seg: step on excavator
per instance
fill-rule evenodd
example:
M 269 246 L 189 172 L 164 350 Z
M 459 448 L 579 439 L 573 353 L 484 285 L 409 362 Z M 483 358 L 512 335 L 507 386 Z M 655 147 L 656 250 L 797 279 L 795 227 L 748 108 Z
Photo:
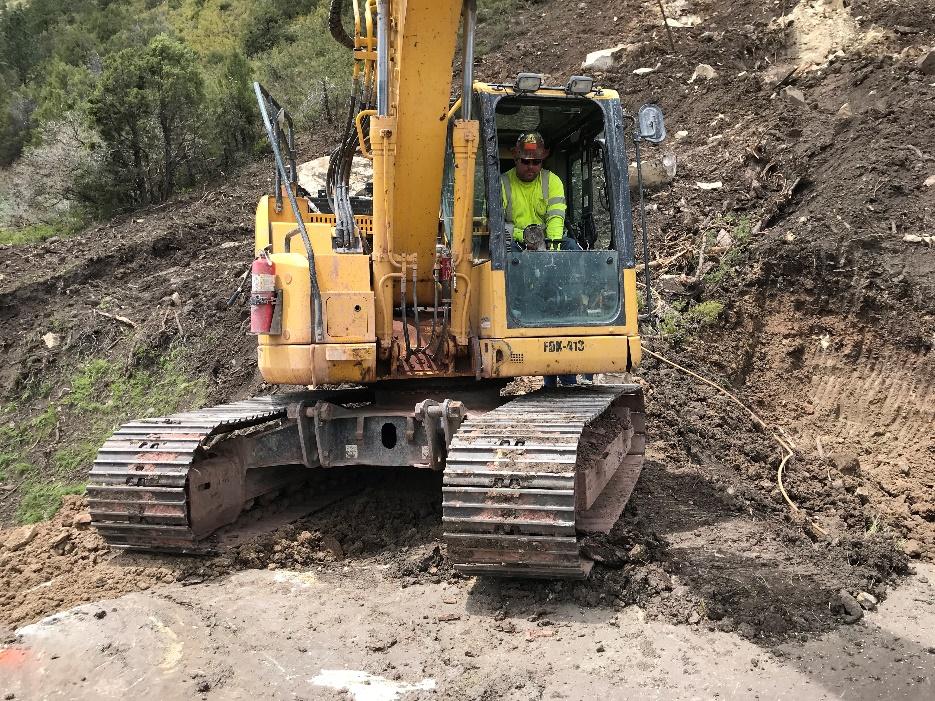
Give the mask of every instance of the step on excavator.
M 624 109 L 616 92 L 577 75 L 563 85 L 548 85 L 540 74 L 525 73 L 496 84 L 473 81 L 476 0 L 331 0 L 331 34 L 353 54 L 352 92 L 344 132 L 330 159 L 325 188 L 311 194 L 297 183 L 293 122 L 288 112 L 258 83 L 254 86 L 275 163 L 275 185 L 257 204 L 250 298 L 251 328 L 258 340 L 258 367 L 265 381 L 289 391 L 184 413 L 126 423 L 104 443 L 93 464 L 88 489 L 93 524 L 113 548 L 190 553 L 211 551 L 221 530 L 257 504 L 292 492 L 311 478 L 352 466 L 406 466 L 443 472 L 443 531 L 450 562 L 465 574 L 584 579 L 592 566 L 579 547 L 584 533 L 608 532 L 621 514 L 640 473 L 645 445 L 644 397 L 638 384 L 572 384 L 568 376 L 631 372 L 640 362 L 636 267 L 628 149 L 640 165 L 640 142 L 659 143 L 665 134 L 660 108 L 646 104 L 634 115 Z M 504 186 L 519 137 L 534 133 L 549 146 L 541 166 L 563 182 L 565 209 L 559 237 L 525 247 L 513 236 L 512 208 Z M 372 196 L 351 196 L 349 180 L 355 153 L 373 161 Z M 513 397 L 503 391 L 511 377 L 563 376 L 567 382 Z M 458 42 L 463 69 L 460 97 L 451 99 Z M 644 216 L 642 262 L 647 262 Z

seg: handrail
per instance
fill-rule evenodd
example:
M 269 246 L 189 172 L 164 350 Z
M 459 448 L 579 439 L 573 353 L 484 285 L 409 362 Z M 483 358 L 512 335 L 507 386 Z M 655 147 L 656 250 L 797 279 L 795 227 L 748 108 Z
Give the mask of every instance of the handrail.
M 279 142 L 280 132 L 275 129 L 267 107 L 272 104 L 277 110 L 277 127 L 281 128 L 281 120 L 288 121 L 291 135 L 292 121 L 288 115 L 258 82 L 254 82 L 254 88 L 263 122 L 273 151 L 276 167 L 277 201 L 281 203 L 282 182 L 289 181 L 290 185 L 286 190 L 292 211 L 306 250 L 309 267 L 310 284 L 313 302 L 312 306 L 314 314 L 312 326 L 316 343 L 321 343 L 324 337 L 322 319 L 322 304 L 315 266 L 314 253 L 309 236 L 300 212 L 293 187 L 296 177 L 295 172 L 294 145 L 290 138 L 288 145 L 290 149 L 290 159 L 292 167 L 292 177 L 290 178 L 283 160 Z
M 366 146 L 365 136 L 363 130 L 362 123 L 363 119 L 376 115 L 378 111 L 370 109 L 372 110 L 363 110 L 358 113 L 355 118 L 355 124 L 358 136 L 359 144 L 362 156 L 370 160 L 373 160 L 373 156 L 369 149 Z

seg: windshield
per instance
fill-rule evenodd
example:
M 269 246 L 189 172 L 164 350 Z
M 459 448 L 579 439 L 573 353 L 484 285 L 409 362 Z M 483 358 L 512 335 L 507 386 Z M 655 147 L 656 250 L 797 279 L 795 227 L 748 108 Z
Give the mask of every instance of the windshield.
M 608 112 L 594 100 L 574 97 L 510 96 L 501 97 L 485 114 L 492 115 L 496 130 L 485 137 L 488 209 L 494 233 L 499 233 L 505 250 L 504 266 L 510 326 L 555 327 L 615 324 L 620 319 L 622 307 L 620 275 L 621 257 L 617 239 L 618 222 L 612 214 L 612 191 L 605 170 L 605 121 Z M 514 148 L 520 135 L 539 133 L 545 145 L 540 171 L 529 180 L 530 174 L 514 167 Z M 542 226 L 546 242 L 538 251 L 526 245 L 524 233 L 532 225 Z M 494 195 L 501 201 L 490 203 Z

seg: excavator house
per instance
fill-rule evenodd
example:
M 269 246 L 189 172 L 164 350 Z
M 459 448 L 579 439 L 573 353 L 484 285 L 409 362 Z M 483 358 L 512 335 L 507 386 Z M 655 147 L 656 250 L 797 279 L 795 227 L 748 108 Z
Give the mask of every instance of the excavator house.
M 476 16 L 474 0 L 332 0 L 331 33 L 354 54 L 353 93 L 343 137 L 332 155 L 325 189 L 311 194 L 297 185 L 293 127 L 289 114 L 258 83 L 255 88 L 276 165 L 275 188 L 257 204 L 250 325 L 258 340 L 258 367 L 267 383 L 287 386 L 283 393 L 123 425 L 102 447 L 91 472 L 88 490 L 94 524 L 112 547 L 186 553 L 211 551 L 218 529 L 236 522 L 241 513 L 307 483 L 310 478 L 353 466 L 403 466 L 443 472 L 443 528 L 449 560 L 465 574 L 583 579 L 594 564 L 579 552 L 583 534 L 609 531 L 619 517 L 639 476 L 645 445 L 644 400 L 638 384 L 572 384 L 567 376 L 629 372 L 640 363 L 635 250 L 626 140 L 639 152 L 640 141 L 659 142 L 665 134 L 660 111 L 651 105 L 631 116 L 614 92 L 577 75 L 563 85 L 545 85 L 543 76 L 525 72 L 498 83 L 474 82 L 472 72 Z M 549 147 L 542 167 L 562 180 L 565 206 L 562 237 L 526 247 L 514 239 L 508 178 L 518 137 L 535 131 Z M 373 161 L 372 197 L 350 196 L 349 179 L 355 154 Z M 502 393 L 509 380 L 521 376 L 565 376 L 567 383 L 512 397 Z M 460 90 L 453 90 L 453 68 L 459 43 L 463 68 Z

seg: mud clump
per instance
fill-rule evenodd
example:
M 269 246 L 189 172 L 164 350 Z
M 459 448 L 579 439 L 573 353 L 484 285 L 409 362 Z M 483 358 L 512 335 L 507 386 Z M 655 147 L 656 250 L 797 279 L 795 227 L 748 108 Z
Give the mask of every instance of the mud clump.
M 53 519 L 39 524 L 0 531 L 0 628 L 30 622 L 49 614 L 84 602 L 114 597 L 128 592 L 144 590 L 163 583 L 173 582 L 185 576 L 186 567 L 173 560 L 159 557 L 139 558 L 114 555 L 95 529 L 88 528 L 86 506 L 84 498 L 69 496 Z

